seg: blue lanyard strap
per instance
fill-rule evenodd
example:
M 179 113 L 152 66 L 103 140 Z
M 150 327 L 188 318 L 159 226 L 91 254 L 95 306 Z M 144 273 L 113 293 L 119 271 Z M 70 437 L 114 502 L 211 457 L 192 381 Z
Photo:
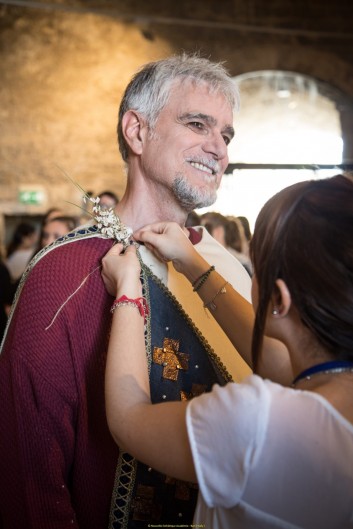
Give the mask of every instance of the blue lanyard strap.
M 323 363 L 318 364 L 307 369 L 303 371 L 293 380 L 292 385 L 294 385 L 300 380 L 311 376 L 318 373 L 330 373 L 339 372 L 345 369 L 353 369 L 353 361 L 347 361 L 341 360 L 343 361 L 331 361 Z

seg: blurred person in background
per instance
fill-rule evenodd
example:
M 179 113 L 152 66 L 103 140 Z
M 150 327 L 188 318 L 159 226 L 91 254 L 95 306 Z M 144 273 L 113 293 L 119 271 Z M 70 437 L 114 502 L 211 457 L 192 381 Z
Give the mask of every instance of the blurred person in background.
M 241 263 L 249 274 L 251 276 L 251 263 L 249 258 L 241 252 L 242 245 L 242 241 L 239 226 L 237 223 L 232 220 L 231 221 L 225 216 L 218 212 L 207 212 L 201 216 L 201 223 L 218 243 L 219 243 Z
M 188 215 L 185 224 L 186 227 L 190 227 L 201 226 L 201 218 L 193 209 Z
M 65 216 L 65 212 L 62 209 L 53 207 L 53 208 L 48 209 L 43 218 L 41 222 L 42 222 L 42 226 L 43 225 L 48 221 L 56 217 Z
M 40 249 L 48 245 L 53 242 L 60 237 L 65 235 L 76 228 L 78 224 L 77 219 L 72 216 L 59 216 L 50 219 L 43 225 L 42 230 L 40 241 Z
M 108 209 L 114 209 L 117 204 L 118 204 L 119 200 L 118 196 L 113 192 L 108 190 L 106 190 L 102 192 L 97 196 L 101 199 L 99 203 L 100 207 Z
M 243 226 L 237 217 L 233 216 L 227 216 L 228 223 L 226 224 L 225 231 L 225 238 L 226 246 L 231 253 L 241 262 L 246 269 L 251 276 L 252 274 L 252 265 L 251 260 L 249 257 L 249 244 L 245 236 Z
M 252 234 L 251 232 L 249 220 L 244 216 L 238 216 L 237 218 L 241 223 L 243 227 L 245 237 L 249 245 L 250 242 L 252 238 Z
M 2 258 L 0 256 L 0 344 L 7 324 L 8 315 L 10 311 L 13 297 L 14 293 L 13 290 L 14 288 L 11 282 L 11 278 L 8 270 Z
M 10 274 L 12 283 L 14 284 L 18 282 L 31 258 L 36 244 L 38 240 L 38 232 L 34 224 L 26 222 L 22 222 L 17 225 L 12 238 L 7 248 L 7 256 L 5 262 Z

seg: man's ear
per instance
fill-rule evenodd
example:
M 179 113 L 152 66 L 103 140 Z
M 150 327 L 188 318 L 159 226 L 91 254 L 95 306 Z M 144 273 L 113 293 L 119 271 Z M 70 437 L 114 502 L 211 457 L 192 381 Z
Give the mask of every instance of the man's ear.
M 124 115 L 122 119 L 122 130 L 125 140 L 128 145 L 130 150 L 137 155 L 142 153 L 144 142 L 145 135 L 148 131 L 148 129 L 145 121 L 136 111 L 132 110 L 128 110 Z
M 285 282 L 281 279 L 276 279 L 275 285 L 273 293 L 271 298 L 272 302 L 272 306 L 273 308 L 272 313 L 274 317 L 282 317 L 287 315 L 290 309 L 292 302 L 290 292 Z

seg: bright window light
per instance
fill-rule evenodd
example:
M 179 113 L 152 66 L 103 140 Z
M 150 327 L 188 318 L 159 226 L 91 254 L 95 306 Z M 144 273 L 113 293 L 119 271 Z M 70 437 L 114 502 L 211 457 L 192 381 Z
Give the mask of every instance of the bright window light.
M 316 172 L 304 169 L 295 171 L 286 169 L 266 170 L 236 170 L 230 175 L 224 175 L 216 203 L 212 206 L 200 209 L 196 212 L 200 215 L 208 211 L 217 211 L 225 215 L 244 216 L 248 218 L 251 229 L 253 231 L 256 219 L 260 210 L 267 200 L 282 189 L 297 182 L 304 180 L 329 177 L 339 173 L 335 169 L 323 170 Z
M 287 165 L 338 165 L 342 164 L 343 144 L 339 113 L 333 100 L 322 94 L 315 80 L 297 73 L 265 71 L 245 74 L 235 79 L 240 89 L 241 101 L 241 108 L 234 121 L 236 134 L 229 148 L 230 163 Z M 224 176 L 218 194 L 217 202 L 212 206 L 198 210 L 199 214 L 209 211 L 218 211 L 225 215 L 244 216 L 248 218 L 252 231 L 259 211 L 268 199 L 283 188 L 302 180 L 330 177 L 341 171 L 334 169 L 325 170 L 293 169 L 280 169 L 236 169 L 232 174 Z

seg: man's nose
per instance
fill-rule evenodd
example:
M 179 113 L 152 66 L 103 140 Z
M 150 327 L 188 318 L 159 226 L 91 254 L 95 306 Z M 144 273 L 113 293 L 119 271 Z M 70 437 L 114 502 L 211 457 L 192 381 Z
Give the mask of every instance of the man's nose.
M 219 132 L 214 132 L 207 136 L 204 143 L 204 147 L 205 152 L 210 153 L 218 160 L 228 159 L 228 149 L 223 136 Z

